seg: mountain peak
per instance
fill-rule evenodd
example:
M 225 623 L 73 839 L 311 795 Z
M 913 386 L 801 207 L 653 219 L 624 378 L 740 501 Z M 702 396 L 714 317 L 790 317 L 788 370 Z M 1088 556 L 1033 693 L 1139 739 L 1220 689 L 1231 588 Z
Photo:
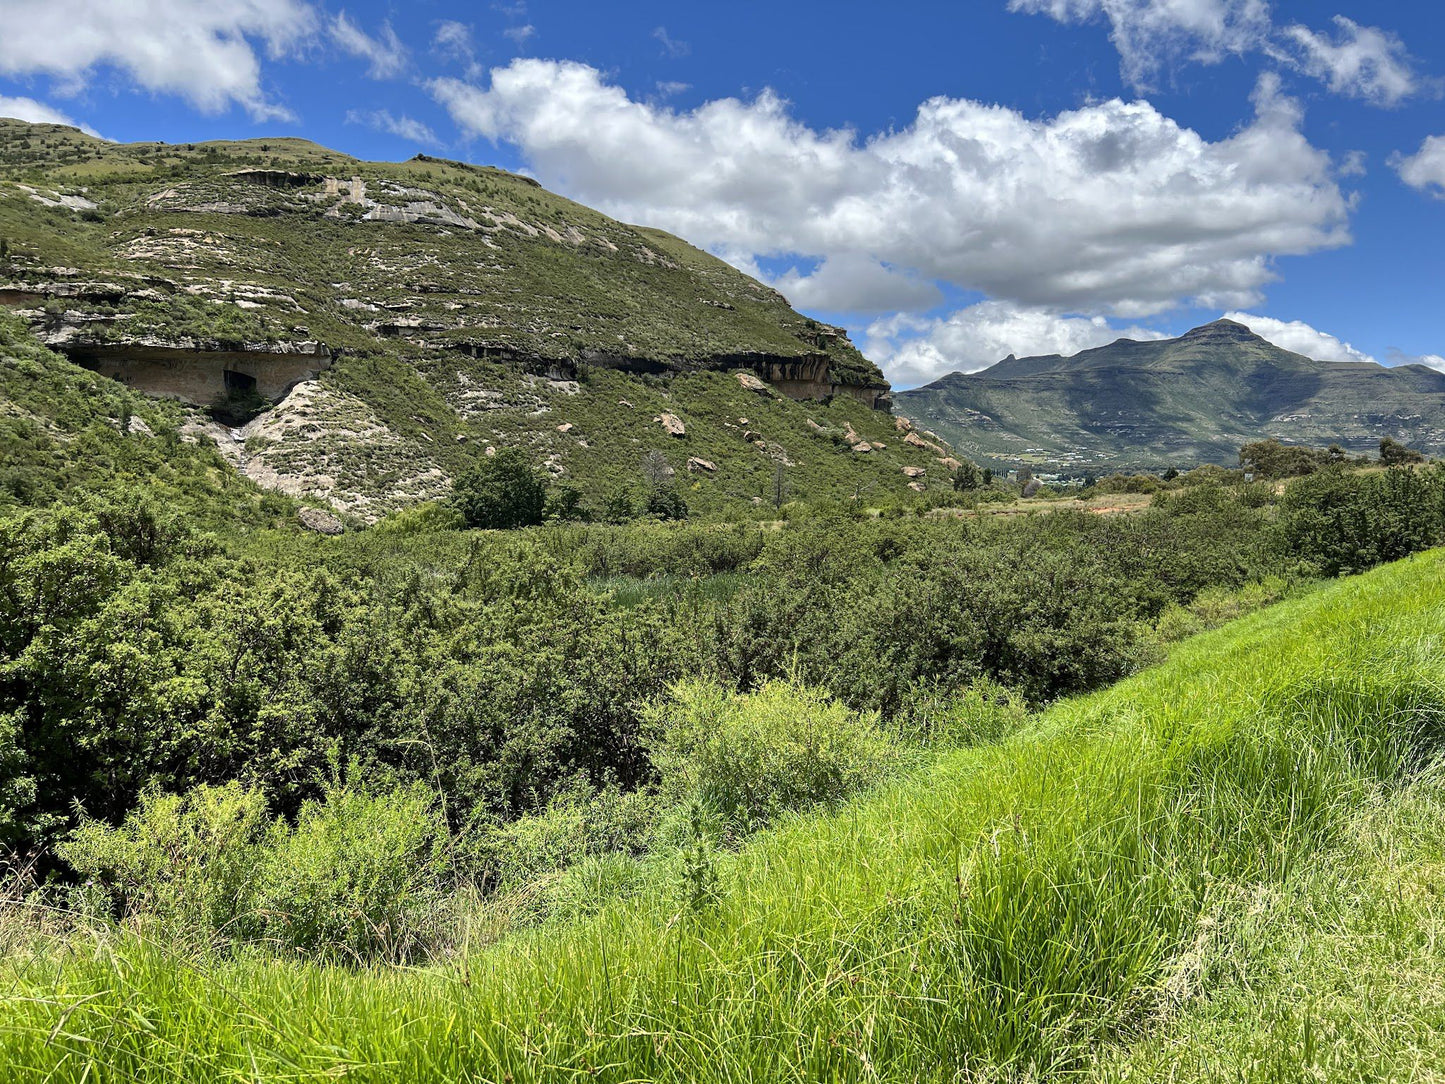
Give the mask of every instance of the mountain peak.
M 1216 343 L 1264 341 L 1244 324 L 1223 318 L 1190 330 L 1180 337 L 1181 341 Z

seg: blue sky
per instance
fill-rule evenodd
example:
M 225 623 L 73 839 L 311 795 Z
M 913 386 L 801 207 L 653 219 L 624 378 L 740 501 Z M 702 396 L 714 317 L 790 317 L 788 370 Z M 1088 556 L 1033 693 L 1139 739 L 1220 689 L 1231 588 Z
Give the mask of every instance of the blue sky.
M 779 286 L 800 309 L 844 325 L 901 387 L 988 364 L 1007 353 L 1072 352 L 1119 337 L 1174 334 L 1227 312 L 1284 346 L 1320 357 L 1445 365 L 1439 262 L 1445 243 L 1445 13 L 1434 0 L 1297 2 L 1261 0 L 979 0 L 967 3 L 741 3 L 714 5 L 352 0 L 0 0 L 0 115 L 69 120 L 123 142 L 297 134 L 364 158 L 397 159 L 422 151 L 528 171 L 553 189 L 625 219 L 666 227 Z

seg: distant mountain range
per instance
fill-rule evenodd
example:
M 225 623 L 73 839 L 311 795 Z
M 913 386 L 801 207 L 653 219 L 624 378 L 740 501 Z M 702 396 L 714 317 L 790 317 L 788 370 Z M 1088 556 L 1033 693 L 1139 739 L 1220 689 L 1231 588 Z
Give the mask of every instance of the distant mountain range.
M 1375 451 L 1384 435 L 1433 455 L 1445 454 L 1445 374 L 1419 364 L 1386 367 L 1373 363 L 1322 362 L 1279 348 L 1236 322 L 1221 319 L 1168 341 L 1122 340 L 1072 356 L 1010 357 L 976 374 L 953 373 L 921 388 L 894 394 L 900 411 L 950 441 L 959 451 L 982 462 L 1031 465 L 1058 470 L 1234 463 L 1241 444 L 1268 437 L 1321 447 L 1335 442 L 1354 454 Z

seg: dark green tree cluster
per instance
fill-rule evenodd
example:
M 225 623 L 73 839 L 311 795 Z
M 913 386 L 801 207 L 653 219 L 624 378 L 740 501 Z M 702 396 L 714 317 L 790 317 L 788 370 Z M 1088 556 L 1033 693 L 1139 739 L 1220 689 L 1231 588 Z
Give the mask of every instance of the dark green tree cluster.
M 488 456 L 482 456 L 455 480 L 452 501 L 461 514 L 466 527 L 476 529 L 506 529 L 536 525 L 542 523 L 547 501 L 547 484 L 519 449 L 507 448 Z
M 1299 445 L 1283 444 L 1275 438 L 1245 444 L 1238 455 L 1241 468 L 1263 479 L 1277 480 L 1308 475 L 1326 467 L 1344 465 L 1348 460 L 1346 453 L 1336 444 L 1323 449 Z
M 1272 541 L 1282 555 L 1300 564 L 1306 571 L 1331 576 L 1353 573 L 1445 543 L 1445 468 L 1437 465 L 1423 470 L 1397 467 L 1374 473 L 1321 472 L 1291 484 L 1280 499 L 1277 519 L 1272 528 Z
M 236 781 L 262 795 L 269 813 L 294 818 L 342 763 L 365 779 L 439 786 L 451 825 L 508 822 L 570 793 L 645 788 L 656 773 L 641 736 L 643 720 L 679 677 L 700 677 L 739 691 L 786 677 L 897 725 L 920 700 L 988 681 L 1035 702 L 1102 686 L 1154 658 L 1153 625 L 1161 613 L 1209 588 L 1235 588 L 1272 574 L 1349 572 L 1441 542 L 1445 519 L 1445 470 L 1430 468 L 1359 474 L 1327 471 L 1293 483 L 1280 501 L 1277 521 L 1230 486 L 1192 485 L 1136 516 L 1102 517 L 1067 511 L 1002 521 L 805 519 L 768 532 L 751 525 L 567 525 L 496 535 L 358 533 L 328 540 L 291 532 L 203 534 L 139 486 L 0 518 L 0 842 L 17 848 L 56 843 L 76 825 L 77 812 L 117 824 L 151 787 L 170 793 Z

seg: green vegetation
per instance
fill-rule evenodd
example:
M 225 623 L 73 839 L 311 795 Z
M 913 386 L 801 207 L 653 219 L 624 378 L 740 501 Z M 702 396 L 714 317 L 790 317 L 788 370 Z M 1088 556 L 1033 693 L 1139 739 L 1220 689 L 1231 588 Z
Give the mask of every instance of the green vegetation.
M 509 935 L 423 970 L 337 969 L 261 955 L 192 957 L 122 932 L 103 934 L 104 951 L 68 952 L 33 941 L 13 962 L 0 1054 L 10 1065 L 73 1079 L 280 1078 L 339 1072 L 418 1079 L 689 1079 L 721 1073 L 757 1079 L 949 1079 L 954 1073 L 1206 1077 L 1221 1066 L 1351 1080 L 1363 1065 L 1438 1072 L 1435 985 L 1434 915 L 1422 887 L 1439 862 L 1440 791 L 1427 770 L 1440 708 L 1439 614 L 1445 602 L 1440 554 L 1429 554 L 1285 604 L 1178 649 L 1166 665 L 1096 696 L 1063 703 L 999 742 L 940 756 L 900 782 L 834 810 L 791 818 L 736 852 L 681 847 L 679 864 L 643 876 L 678 879 L 676 892 L 629 893 L 588 916 Z M 1351 960 L 1370 977 L 1342 1003 L 1332 998 Z M 1390 974 L 1408 944 L 1415 967 Z M 1413 891 L 1393 901 L 1401 868 Z
M 461 516 L 463 526 L 471 528 L 506 529 L 541 524 L 546 504 L 546 484 L 529 465 L 523 455 L 516 449 L 506 449 L 489 457 L 481 458 L 470 470 L 458 477 L 454 487 L 452 503 Z
M 298 141 L 119 148 L 65 129 L 0 123 L 0 224 L 23 318 L 0 317 L 0 1079 L 111 1081 L 993 1080 L 1402 1079 L 1445 1075 L 1440 907 L 1445 809 L 1438 759 L 1445 676 L 1445 467 L 1383 440 L 1378 464 L 1269 440 L 1245 447 L 1238 470 L 1108 474 L 1075 494 L 1022 471 L 1008 483 L 870 405 L 869 367 L 835 331 L 800 319 L 775 295 L 668 235 L 613 223 L 508 174 L 423 157 L 395 166 L 359 163 Z M 146 397 L 41 348 L 28 332 L 60 326 L 95 346 L 223 337 L 234 365 L 321 356 L 293 346 L 303 330 L 343 350 L 326 372 L 236 434 L 193 407 Z M 347 530 L 236 473 L 346 498 Z M 217 273 L 135 289 L 132 266 L 176 269 L 181 256 Z M 54 291 L 39 254 L 97 277 Z M 213 292 L 238 259 L 258 277 L 224 296 Z M 838 393 L 827 404 L 784 397 L 821 383 Z M 1256 349 L 1228 326 L 1208 333 Z

